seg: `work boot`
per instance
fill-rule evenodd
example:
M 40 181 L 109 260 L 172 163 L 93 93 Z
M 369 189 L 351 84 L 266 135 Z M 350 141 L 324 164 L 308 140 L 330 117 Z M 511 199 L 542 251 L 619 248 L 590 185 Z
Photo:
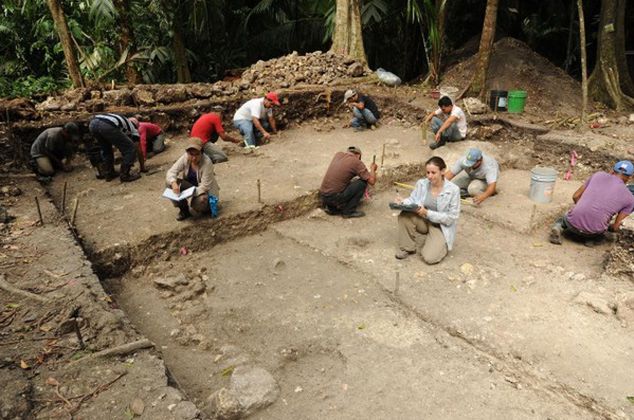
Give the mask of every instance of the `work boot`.
M 551 243 L 561 245 L 562 243 L 562 228 L 559 224 L 555 224 L 551 229 L 550 235 L 549 236 L 549 240 Z
M 109 182 L 116 178 L 119 174 L 119 173 L 115 171 L 113 163 L 102 163 L 104 172 L 103 174 L 106 181 Z
M 181 208 L 176 218 L 177 221 L 182 221 L 190 217 L 191 217 L 191 212 L 190 214 L 189 208 Z
M 121 182 L 132 182 L 137 180 L 141 178 L 141 175 L 137 173 L 130 173 L 131 169 L 131 166 L 122 166 L 121 171 L 120 178 Z
M 178 202 L 179 213 L 176 218 L 177 221 L 181 221 L 186 219 L 192 216 L 189 209 L 189 205 L 187 201 L 188 200 L 182 200 Z
M 353 218 L 364 217 L 365 215 L 364 211 L 356 210 L 350 213 L 343 213 L 342 216 L 344 218 Z
M 409 251 L 400 249 L 395 255 L 395 258 L 401 260 L 406 258 L 412 254 L 416 253 L 414 252 L 416 251 Z
M 445 145 L 446 143 L 446 141 L 441 138 L 441 140 L 437 142 L 434 142 L 429 145 L 430 149 L 434 150 L 440 147 Z

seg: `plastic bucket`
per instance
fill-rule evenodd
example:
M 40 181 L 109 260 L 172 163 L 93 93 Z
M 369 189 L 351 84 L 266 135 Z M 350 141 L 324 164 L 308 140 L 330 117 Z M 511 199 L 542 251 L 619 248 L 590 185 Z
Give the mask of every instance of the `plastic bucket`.
M 496 111 L 507 111 L 507 100 L 508 92 L 504 90 L 491 90 L 490 92 L 489 105 L 491 110 Z
M 531 180 L 529 194 L 529 198 L 533 201 L 539 203 L 548 203 L 552 202 L 552 198 L 557 177 L 557 172 L 555 169 L 548 167 L 542 167 L 536 166 L 531 171 Z
M 527 97 L 527 92 L 519 90 L 517 91 L 510 91 L 508 94 L 507 108 L 509 113 L 523 113 Z

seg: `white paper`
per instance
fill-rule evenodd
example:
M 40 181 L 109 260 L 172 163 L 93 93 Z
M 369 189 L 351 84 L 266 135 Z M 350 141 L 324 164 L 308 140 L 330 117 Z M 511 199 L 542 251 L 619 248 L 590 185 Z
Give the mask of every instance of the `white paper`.
M 196 187 L 194 186 L 193 186 L 183 191 L 181 191 L 179 195 L 176 195 L 172 189 L 167 187 L 164 191 L 162 196 L 169 199 L 173 201 L 180 201 L 188 198 L 192 196 L 194 192 Z

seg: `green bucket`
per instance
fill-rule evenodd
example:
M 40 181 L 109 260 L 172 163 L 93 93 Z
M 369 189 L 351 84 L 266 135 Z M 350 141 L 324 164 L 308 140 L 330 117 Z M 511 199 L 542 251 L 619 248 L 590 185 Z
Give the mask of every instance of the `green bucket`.
M 510 113 L 523 113 L 525 105 L 527 96 L 527 91 L 515 90 L 517 91 L 508 91 L 507 110 Z

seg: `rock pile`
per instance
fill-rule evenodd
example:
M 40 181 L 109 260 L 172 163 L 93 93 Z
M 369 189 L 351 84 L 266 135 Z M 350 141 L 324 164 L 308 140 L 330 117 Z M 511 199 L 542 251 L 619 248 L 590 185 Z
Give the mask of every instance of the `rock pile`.
M 370 74 L 370 70 L 361 63 L 351 58 L 335 54 L 331 52 L 324 53 L 317 51 L 302 56 L 295 52 L 286 56 L 266 61 L 260 60 L 244 72 L 238 84 L 242 88 L 261 88 L 270 89 L 287 88 L 301 84 L 320 85 L 326 85 L 344 79 L 366 76 Z
M 285 56 L 265 61 L 259 61 L 244 71 L 241 78 L 230 81 L 220 81 L 213 83 L 171 84 L 151 84 L 115 89 L 82 88 L 69 90 L 61 95 L 49 97 L 44 101 L 35 105 L 35 109 L 40 112 L 70 111 L 83 110 L 90 112 L 100 112 L 112 106 L 126 106 L 151 107 L 160 104 L 182 103 L 191 100 L 207 99 L 212 97 L 222 99 L 235 95 L 241 92 L 258 95 L 268 90 L 284 89 L 299 85 L 327 85 L 348 79 L 367 76 L 372 72 L 361 63 L 353 59 L 330 52 L 318 51 L 301 56 L 296 52 Z M 19 109 L 19 117 L 33 117 L 34 111 L 28 101 L 21 100 L 26 103 L 0 101 L 0 109 L 9 107 Z

